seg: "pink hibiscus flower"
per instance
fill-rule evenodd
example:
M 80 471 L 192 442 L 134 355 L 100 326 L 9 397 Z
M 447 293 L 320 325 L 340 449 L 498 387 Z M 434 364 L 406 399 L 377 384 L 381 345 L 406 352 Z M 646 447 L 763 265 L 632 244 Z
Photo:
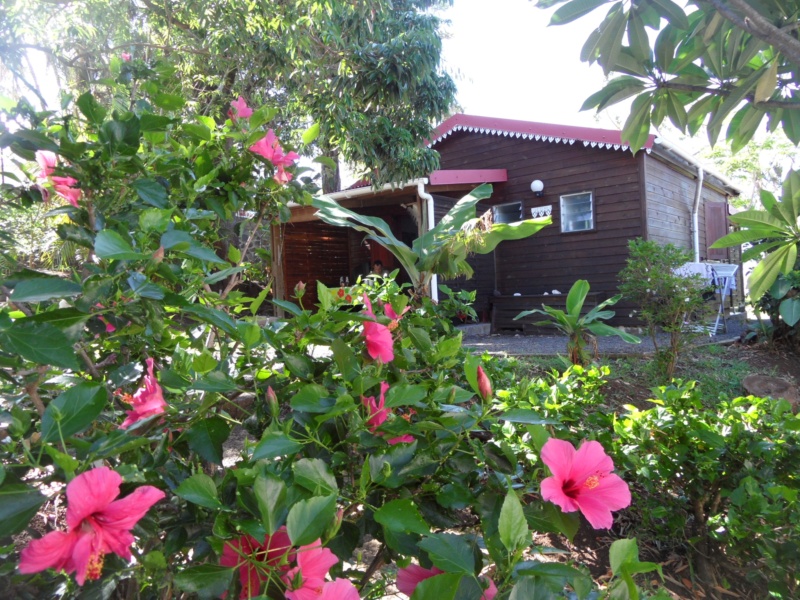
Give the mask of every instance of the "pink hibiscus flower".
M 265 136 L 258 141 L 249 148 L 250 151 L 261 156 L 272 163 L 278 169 L 274 177 L 275 181 L 280 184 L 288 183 L 292 179 L 292 175 L 284 170 L 285 168 L 292 166 L 296 160 L 300 158 L 299 155 L 291 151 L 285 155 L 279 142 L 272 129 L 270 129 Z
M 445 572 L 434 566 L 429 570 L 413 563 L 407 567 L 398 569 L 396 583 L 398 590 L 402 593 L 408 596 L 412 596 L 417 585 L 423 580 Z
M 357 588 L 347 579 L 338 578 L 330 582 L 325 583 L 322 590 L 322 594 L 318 600 L 359 600 L 360 598 Z
M 628 507 L 631 501 L 631 496 L 627 483 L 617 475 L 611 473 L 614 467 L 612 459 L 605 453 L 601 443 L 594 441 L 584 442 L 577 452 L 571 443 L 551 437 L 542 448 L 541 457 L 553 475 L 542 481 L 541 490 L 543 499 L 553 502 L 565 512 L 572 512 L 580 510 L 594 528 L 610 528 L 613 523 L 612 511 Z
M 152 358 L 146 358 L 147 370 L 147 374 L 144 379 L 144 387 L 140 388 L 133 396 L 129 395 L 123 396 L 123 401 L 132 405 L 133 409 L 127 412 L 127 417 L 119 428 L 124 429 L 141 420 L 164 412 L 167 405 L 163 397 L 163 392 L 154 375 L 154 364 Z
M 51 176 L 57 163 L 57 155 L 51 151 L 39 150 L 35 152 L 36 160 L 40 168 L 40 173 L 36 176 L 40 179 L 46 179 Z
M 392 336 L 389 328 L 382 324 L 372 321 L 363 321 L 363 334 L 366 340 L 367 352 L 372 359 L 379 359 L 383 362 L 388 363 L 392 361 L 394 357 Z M 364 293 L 363 300 L 366 308 L 364 314 L 374 319 L 375 316 L 373 312 L 372 305 L 366 293 Z
M 269 579 L 269 574 L 265 572 L 265 564 L 281 571 L 288 571 L 288 563 L 293 560 L 294 554 L 291 550 L 291 543 L 285 527 L 281 527 L 272 536 L 266 535 L 262 544 L 248 534 L 225 543 L 220 561 L 220 565 L 228 567 L 238 567 L 241 585 L 240 600 L 260 595 L 262 584 Z
M 132 57 L 130 53 L 124 52 L 123 51 L 120 55 L 122 61 L 126 62 L 130 62 Z
M 362 403 L 369 412 L 369 417 L 367 421 L 367 425 L 372 434 L 379 435 L 383 435 L 376 430 L 387 420 L 390 410 L 385 407 L 385 395 L 390 386 L 386 382 L 382 382 L 380 388 L 380 395 L 377 403 L 374 397 L 366 397 L 362 398 Z M 394 445 L 400 443 L 410 443 L 414 441 L 414 437 L 409 434 L 405 434 L 387 440 L 389 445 Z
M 81 194 L 81 189 L 74 187 L 79 183 L 76 179 L 66 176 L 54 176 L 50 178 L 53 183 L 55 191 L 57 195 L 69 201 L 73 206 L 77 207 Z
M 319 600 L 325 584 L 324 580 L 330 568 L 339 561 L 329 549 L 322 547 L 321 539 L 302 547 L 297 551 L 297 567 L 290 570 L 281 578 L 288 588 L 284 596 L 289 600 Z
M 125 498 L 116 500 L 122 479 L 119 474 L 107 467 L 99 467 L 81 474 L 71 481 L 66 488 L 67 505 L 66 520 L 68 531 L 53 531 L 39 539 L 31 541 L 21 554 L 19 571 L 24 574 L 34 573 L 50 568 L 76 574 L 76 582 L 82 586 L 86 579 L 92 580 L 100 578 L 105 555 L 112 551 L 125 560 L 131 560 L 130 546 L 135 540 L 130 531 L 152 506 L 165 497 L 164 492 L 152 486 L 140 486 Z
M 233 120 L 249 118 L 254 112 L 248 107 L 246 102 L 241 95 L 237 100 L 230 103 L 231 108 L 228 112 L 228 114 Z

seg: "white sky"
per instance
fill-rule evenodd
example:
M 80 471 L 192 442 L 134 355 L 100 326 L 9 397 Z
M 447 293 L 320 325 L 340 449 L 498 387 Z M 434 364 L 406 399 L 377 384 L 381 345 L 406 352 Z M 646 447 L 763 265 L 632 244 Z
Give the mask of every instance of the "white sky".
M 442 13 L 442 17 L 451 21 L 449 39 L 444 40 L 444 65 L 456 79 L 459 101 L 465 113 L 469 114 L 562 124 L 618 129 L 627 115 L 627 104 L 621 104 L 597 116 L 593 110 L 580 112 L 580 108 L 586 98 L 603 87 L 605 79 L 601 67 L 581 62 L 580 51 L 591 30 L 598 25 L 604 14 L 602 8 L 572 23 L 556 27 L 547 26 L 554 9 L 544 10 L 536 8 L 534 0 L 455 0 L 454 5 Z

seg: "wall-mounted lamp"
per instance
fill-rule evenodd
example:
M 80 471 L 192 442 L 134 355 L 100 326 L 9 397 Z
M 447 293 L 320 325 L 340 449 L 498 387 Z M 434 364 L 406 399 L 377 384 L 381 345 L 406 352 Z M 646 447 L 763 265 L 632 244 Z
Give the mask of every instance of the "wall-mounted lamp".
M 537 197 L 542 197 L 543 195 L 544 185 L 542 181 L 537 179 L 531 183 L 531 190 L 535 195 Z

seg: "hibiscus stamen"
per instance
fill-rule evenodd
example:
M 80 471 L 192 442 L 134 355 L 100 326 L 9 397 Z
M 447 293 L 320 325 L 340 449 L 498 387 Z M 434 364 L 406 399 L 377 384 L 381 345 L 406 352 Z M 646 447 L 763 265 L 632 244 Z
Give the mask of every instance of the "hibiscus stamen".
M 87 566 L 86 573 L 86 579 L 91 580 L 96 580 L 100 578 L 104 561 L 104 555 L 101 553 L 97 553 L 90 556 Z
M 588 477 L 583 485 L 589 489 L 593 489 L 598 486 L 600 482 L 600 478 L 596 475 L 591 475 L 593 476 Z

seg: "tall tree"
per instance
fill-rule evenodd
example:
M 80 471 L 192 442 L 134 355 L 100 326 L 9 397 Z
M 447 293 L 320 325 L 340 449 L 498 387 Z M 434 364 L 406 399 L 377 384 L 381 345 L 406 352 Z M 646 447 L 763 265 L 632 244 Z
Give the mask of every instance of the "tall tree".
M 659 126 L 667 117 L 680 130 L 696 134 L 704 124 L 713 146 L 727 123 L 726 136 L 734 151 L 743 147 L 753 136 L 765 118 L 771 132 L 780 126 L 795 145 L 800 144 L 800 101 L 797 84 L 800 67 L 800 3 L 796 0 L 693 0 L 682 6 L 670 0 L 539 0 L 537 6 L 545 8 L 561 5 L 552 16 L 551 25 L 563 25 L 605 6 L 610 10 L 583 46 L 581 60 L 601 65 L 607 75 L 615 75 L 604 88 L 587 99 L 583 108 L 600 110 L 619 101 L 634 97 L 630 114 L 623 128 L 623 134 L 634 150 L 642 147 L 652 125 Z
M 5 35 L 0 47 L 0 61 L 19 84 L 45 101 L 32 77 L 36 70 L 29 65 L 31 52 L 43 53 L 58 73 L 76 89 L 84 90 L 110 73 L 122 56 L 132 56 L 131 68 L 166 68 L 156 60 L 163 58 L 176 70 L 175 86 L 192 99 L 198 111 L 210 116 L 223 117 L 232 96 L 243 95 L 251 104 L 268 103 L 280 106 L 284 128 L 304 131 L 311 121 L 319 125 L 318 152 L 330 159 L 325 192 L 338 185 L 336 174 L 339 158 L 360 167 L 360 173 L 375 183 L 406 180 L 436 168 L 437 155 L 420 143 L 430 134 L 433 123 L 447 115 L 455 101 L 455 84 L 440 67 L 440 20 L 435 11 L 449 0 L 358 0 L 346 3 L 317 0 L 263 0 L 246 3 L 208 0 L 156 2 L 152 0 L 76 0 L 66 3 L 16 1 L 8 2 L 0 14 L 0 29 Z

